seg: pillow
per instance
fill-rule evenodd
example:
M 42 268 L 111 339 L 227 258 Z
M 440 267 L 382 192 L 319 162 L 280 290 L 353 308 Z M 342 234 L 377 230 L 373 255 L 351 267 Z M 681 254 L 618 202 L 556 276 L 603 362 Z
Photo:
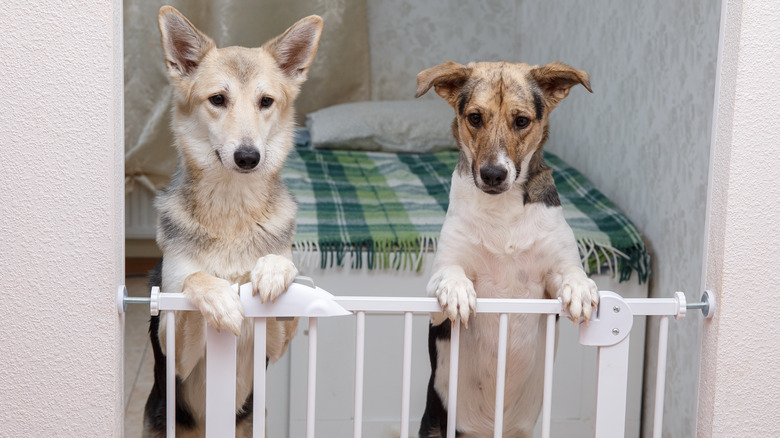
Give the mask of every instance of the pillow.
M 427 153 L 457 149 L 451 130 L 451 124 L 454 118 L 454 110 L 443 100 L 411 100 L 409 101 L 377 101 L 350 103 L 330 106 L 308 114 L 306 118 L 306 125 L 310 134 L 312 146 L 316 149 L 337 149 L 390 152 L 397 153 Z
M 297 148 L 310 148 L 311 144 L 310 136 L 309 131 L 305 128 L 296 126 L 294 130 L 294 134 L 293 138 L 294 146 Z

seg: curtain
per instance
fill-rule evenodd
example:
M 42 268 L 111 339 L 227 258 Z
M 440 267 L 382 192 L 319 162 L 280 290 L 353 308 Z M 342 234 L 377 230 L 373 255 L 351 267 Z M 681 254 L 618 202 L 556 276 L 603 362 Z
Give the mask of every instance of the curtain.
M 214 39 L 218 47 L 237 45 L 257 47 L 277 35 L 301 18 L 313 14 L 320 15 L 324 20 L 324 28 L 319 47 L 308 77 L 296 102 L 299 123 L 307 113 L 323 107 L 339 103 L 369 100 L 370 89 L 368 40 L 365 0 L 192 0 L 188 1 L 124 0 L 125 119 L 125 181 L 128 194 L 139 185 L 153 191 L 166 186 L 176 166 L 177 158 L 170 129 L 170 106 L 172 95 L 166 71 L 157 21 L 158 9 L 165 4 L 170 4 L 179 10 L 202 31 Z

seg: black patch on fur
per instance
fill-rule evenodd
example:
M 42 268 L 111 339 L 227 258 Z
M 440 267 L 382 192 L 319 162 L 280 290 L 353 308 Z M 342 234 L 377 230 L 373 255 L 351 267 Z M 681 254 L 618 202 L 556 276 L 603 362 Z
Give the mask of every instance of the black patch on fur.
M 458 98 L 458 114 L 462 116 L 466 105 L 468 101 L 471 97 L 471 95 L 465 95 L 461 93 Z
M 545 191 L 541 197 L 537 199 L 532 199 L 527 192 L 524 195 L 523 201 L 524 205 L 535 202 L 541 202 L 549 207 L 554 207 L 561 206 L 560 199 L 556 189 L 552 188 L 554 189 Z
M 562 205 L 552 175 L 552 169 L 544 163 L 543 155 L 543 151 L 540 146 L 534 154 L 529 162 L 528 177 L 527 181 L 523 184 L 524 197 L 523 201 L 525 205 L 530 203 L 539 202 L 549 207 L 558 207 Z
M 159 432 L 164 433 L 166 429 L 166 358 L 162 351 L 159 339 L 159 316 L 151 316 L 149 332 L 154 358 L 154 385 L 146 401 L 144 416 L 144 422 L 147 428 Z M 190 408 L 185 402 L 181 393 L 182 389 L 181 379 L 177 377 L 175 385 L 176 397 L 176 422 L 178 426 L 186 430 L 192 430 L 197 426 Z M 149 274 L 149 288 L 162 285 L 162 266 L 163 262 L 161 258 L 157 265 Z
M 542 98 L 540 94 L 537 90 L 533 90 L 533 96 L 535 111 L 535 115 L 537 120 L 541 120 L 543 116 L 543 112 L 544 108 Z
M 561 207 L 561 202 L 557 190 L 554 185 L 548 187 L 544 194 L 540 199 L 540 201 L 549 207 Z
M 237 426 L 246 419 L 251 417 L 253 412 L 253 392 L 251 392 L 245 401 L 240 411 L 236 415 L 236 424 Z
M 475 80 L 469 82 L 462 87 L 459 93 L 457 102 L 458 106 L 458 114 L 462 116 L 466 106 L 471 100 L 476 87 L 483 81 L 479 80 Z
M 421 422 L 421 426 L 419 432 L 419 437 L 423 438 L 432 437 L 446 437 L 447 419 L 447 412 L 441 398 L 434 388 L 434 384 L 438 359 L 438 350 L 436 345 L 436 341 L 442 339 L 450 340 L 451 334 L 451 322 L 446 320 L 438 326 L 429 325 L 428 348 L 431 367 L 431 375 L 428 386 L 426 406 Z M 460 432 L 456 431 L 456 437 L 463 434 Z
M 183 233 L 182 229 L 176 224 L 173 221 L 168 215 L 162 214 L 160 217 L 160 229 L 166 241 L 173 241 Z
M 160 259 L 154 268 L 148 273 L 149 277 L 148 286 L 150 290 L 153 287 L 161 287 L 162 283 L 162 268 L 163 260 L 161 257 Z

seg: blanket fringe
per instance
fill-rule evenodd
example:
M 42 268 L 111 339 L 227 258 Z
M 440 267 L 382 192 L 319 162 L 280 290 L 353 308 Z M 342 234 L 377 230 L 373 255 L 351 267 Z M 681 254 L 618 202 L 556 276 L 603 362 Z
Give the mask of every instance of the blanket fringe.
M 365 266 L 370 270 L 408 270 L 418 272 L 422 271 L 426 254 L 437 252 L 438 236 L 424 236 L 417 239 L 403 241 L 366 239 L 350 243 L 319 241 L 321 242 L 299 241 L 294 243 L 294 262 L 303 273 L 316 269 L 341 268 L 348 266 L 353 269 L 363 269 L 365 252 Z M 629 281 L 635 271 L 640 284 L 647 282 L 650 276 L 650 256 L 643 245 L 638 245 L 628 248 L 620 249 L 585 238 L 576 240 L 583 268 L 587 274 L 607 273 L 621 282 Z
M 650 256 L 643 245 L 636 245 L 630 248 L 620 249 L 585 238 L 580 238 L 577 242 L 583 268 L 587 274 L 601 273 L 605 271 L 613 278 L 617 277 L 620 283 L 630 280 L 632 273 L 636 271 L 639 284 L 647 282 L 650 276 Z

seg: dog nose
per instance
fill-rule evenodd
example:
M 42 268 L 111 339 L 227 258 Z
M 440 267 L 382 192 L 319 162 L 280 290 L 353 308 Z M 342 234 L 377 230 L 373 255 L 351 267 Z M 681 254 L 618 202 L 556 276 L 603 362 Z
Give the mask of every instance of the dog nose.
M 260 154 L 258 150 L 253 147 L 247 146 L 242 146 L 234 152 L 234 160 L 237 166 L 242 169 L 249 170 L 255 168 L 259 164 L 260 158 Z
M 492 166 L 485 166 L 480 169 L 480 175 L 483 182 L 487 185 L 491 187 L 498 186 L 503 183 L 506 178 L 508 173 L 506 169 L 502 167 Z

